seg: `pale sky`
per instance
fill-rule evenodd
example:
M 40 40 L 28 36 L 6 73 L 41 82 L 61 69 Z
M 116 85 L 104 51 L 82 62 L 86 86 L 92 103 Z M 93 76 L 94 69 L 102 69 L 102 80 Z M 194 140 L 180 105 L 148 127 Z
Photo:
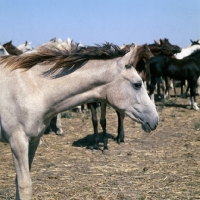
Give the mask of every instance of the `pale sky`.
M 168 38 L 171 43 L 184 47 L 190 46 L 190 39 L 195 40 L 200 39 L 200 0 L 31 0 L 0 0 L 0 43 L 3 44 L 11 40 L 16 47 L 26 41 L 31 42 L 33 47 L 37 46 L 48 41 L 54 37 L 65 40 L 69 37 L 75 42 L 80 42 L 86 45 L 103 44 L 101 43 L 110 42 L 117 45 L 136 43 L 140 45 L 145 43 L 150 44 L 159 39 Z

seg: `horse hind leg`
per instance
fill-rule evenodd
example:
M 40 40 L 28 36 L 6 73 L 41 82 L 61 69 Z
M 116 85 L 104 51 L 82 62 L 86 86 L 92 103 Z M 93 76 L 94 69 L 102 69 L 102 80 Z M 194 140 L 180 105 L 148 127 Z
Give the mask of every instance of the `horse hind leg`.
M 99 141 L 98 132 L 98 126 L 97 113 L 95 104 L 97 103 L 89 103 L 88 105 L 91 111 L 92 118 L 92 122 L 94 131 L 94 140 L 93 151 L 98 150 L 99 150 L 99 144 L 98 146 Z
M 197 81 L 193 81 L 195 82 L 189 83 L 190 87 L 190 95 L 191 109 L 198 110 L 199 110 L 199 108 L 196 102 L 196 91 Z
M 197 81 L 197 92 L 196 90 L 197 95 L 199 95 L 200 97 L 200 76 Z
M 101 103 L 101 115 L 100 122 L 103 132 L 103 137 L 104 145 L 103 152 L 107 151 L 108 150 L 108 146 L 106 145 L 108 145 L 108 141 L 106 129 L 106 103 Z
M 59 135 L 63 135 L 62 122 L 62 118 L 61 113 L 59 113 L 57 114 L 56 127 L 56 134 Z
M 51 120 L 50 124 L 45 131 L 44 135 L 45 134 L 47 134 L 51 132 L 51 131 L 55 132 L 56 135 L 63 135 L 62 122 L 61 113 L 58 113 L 58 114 L 54 116 Z

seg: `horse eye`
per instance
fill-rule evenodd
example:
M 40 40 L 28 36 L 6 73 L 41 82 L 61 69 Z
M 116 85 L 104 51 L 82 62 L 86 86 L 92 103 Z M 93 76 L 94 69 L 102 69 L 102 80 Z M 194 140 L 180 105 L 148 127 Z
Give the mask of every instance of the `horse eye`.
M 139 89 L 141 88 L 142 84 L 141 82 L 138 82 L 133 84 L 134 88 L 138 90 Z

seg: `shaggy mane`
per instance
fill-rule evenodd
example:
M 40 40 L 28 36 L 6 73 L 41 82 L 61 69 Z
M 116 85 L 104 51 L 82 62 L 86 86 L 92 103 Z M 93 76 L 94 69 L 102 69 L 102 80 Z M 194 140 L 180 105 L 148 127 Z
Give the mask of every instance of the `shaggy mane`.
M 0 58 L 0 64 L 5 64 L 5 67 L 12 67 L 13 70 L 20 68 L 23 68 L 27 70 L 37 64 L 54 64 L 53 68 L 55 69 L 65 67 L 70 67 L 76 64 L 81 63 L 87 62 L 88 60 L 95 59 L 110 59 L 118 57 L 124 56 L 126 52 L 125 50 L 121 50 L 118 46 L 108 43 L 106 43 L 106 44 L 93 46 L 93 47 L 84 48 L 84 49 L 79 51 L 75 50 L 71 52 L 70 52 L 66 50 L 61 50 L 59 49 L 55 46 L 42 46 L 34 50 L 33 52 L 29 53 L 22 54 L 18 56 L 4 56 Z

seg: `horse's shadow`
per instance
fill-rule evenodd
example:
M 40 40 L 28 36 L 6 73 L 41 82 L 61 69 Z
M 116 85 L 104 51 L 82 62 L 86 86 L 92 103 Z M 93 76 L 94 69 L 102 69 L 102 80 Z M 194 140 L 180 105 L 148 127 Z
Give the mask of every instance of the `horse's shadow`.
M 94 141 L 94 134 L 92 133 L 93 134 L 89 134 L 85 137 L 77 140 L 72 143 L 72 146 L 81 147 L 86 147 L 88 149 L 93 149 Z M 98 133 L 99 141 L 99 145 L 100 147 L 103 146 L 103 132 L 99 132 L 101 133 Z M 115 136 L 109 133 L 106 134 L 106 135 L 108 139 L 111 139 L 116 140 Z
M 190 105 L 186 105 L 171 103 L 173 104 L 169 103 L 165 103 L 164 106 L 168 107 L 172 107 L 181 108 L 188 109 L 188 106 Z
M 188 106 L 191 106 L 188 104 L 184 104 L 186 105 L 180 104 L 177 103 L 177 99 L 175 98 L 176 99 L 171 98 L 174 96 L 170 95 L 172 96 L 168 99 L 161 99 L 157 97 L 155 98 L 156 106 L 160 106 L 171 107 L 181 108 L 188 109 Z M 180 97 L 182 96 L 178 97 L 178 98 L 182 98 L 184 99 L 187 97 Z

